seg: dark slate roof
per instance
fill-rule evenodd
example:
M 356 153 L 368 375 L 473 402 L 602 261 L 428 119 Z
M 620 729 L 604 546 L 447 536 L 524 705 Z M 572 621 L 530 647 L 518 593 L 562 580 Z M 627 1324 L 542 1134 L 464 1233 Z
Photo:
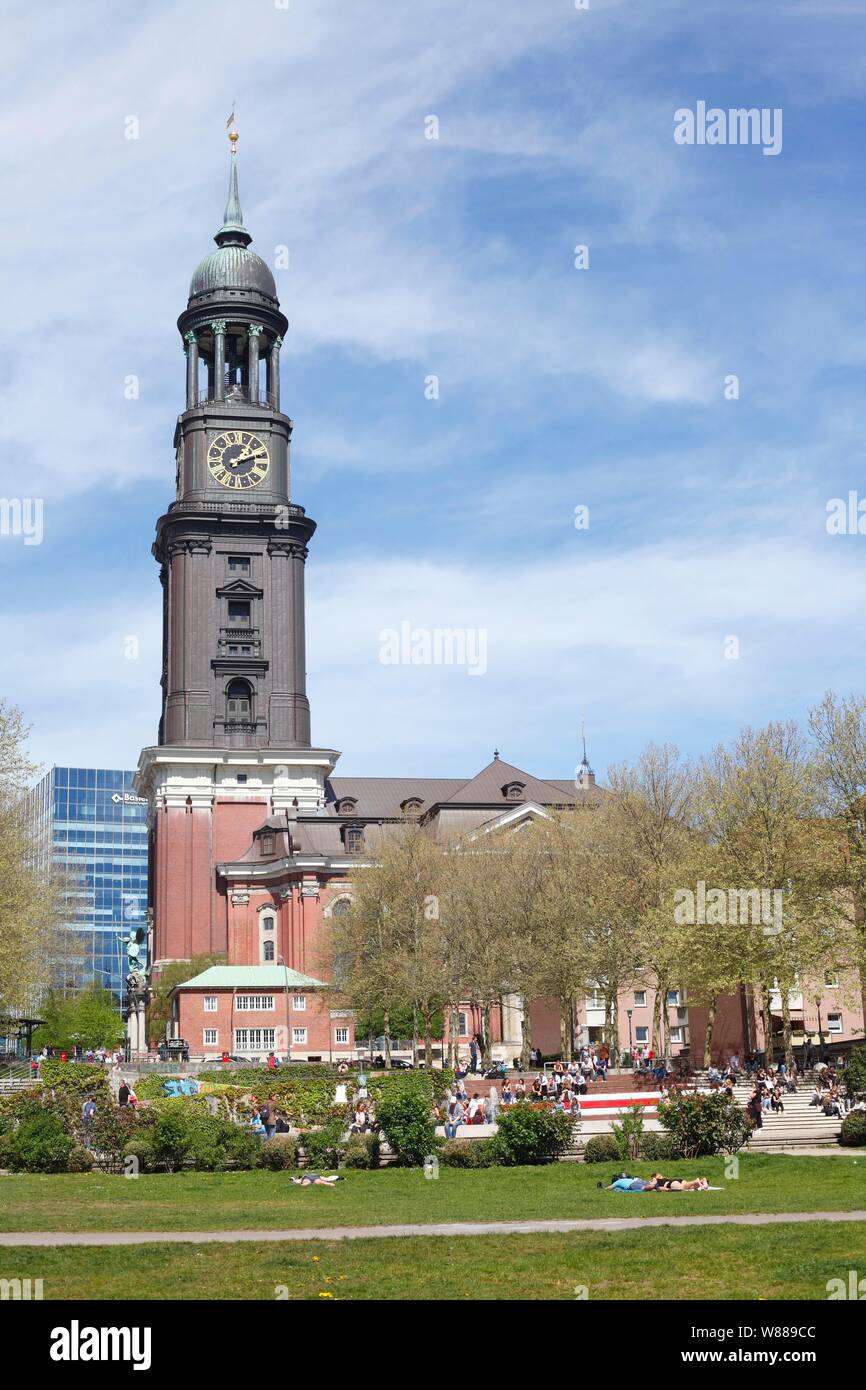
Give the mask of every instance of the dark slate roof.
M 395 777 L 391 778 L 341 778 L 332 779 L 326 783 L 326 806 L 329 814 L 335 814 L 336 803 L 347 797 L 355 798 L 357 802 L 354 814 L 360 817 L 401 817 L 401 803 L 411 798 L 420 798 L 422 802 L 422 813 L 438 802 L 446 800 L 464 784 L 465 779 Z
M 575 789 L 573 783 L 567 796 L 563 793 L 563 784 L 555 785 L 551 782 L 539 779 L 499 759 L 493 759 L 477 776 L 465 783 L 448 798 L 448 802 L 497 804 L 501 802 L 509 804 L 519 804 L 507 801 L 504 790 L 509 784 L 518 783 L 523 785 L 521 800 L 537 802 L 541 804 L 557 804 L 575 799 Z
M 508 801 L 502 789 L 514 781 L 523 785 L 521 800 L 546 805 L 581 804 L 589 798 L 596 799 L 605 793 L 597 787 L 586 791 L 575 788 L 574 779 L 540 779 L 500 759 L 493 759 L 482 771 L 470 779 L 454 778 L 395 777 L 391 778 L 337 777 L 326 783 L 326 812 L 337 816 L 336 805 L 345 798 L 352 798 L 357 802 L 353 814 L 359 818 L 401 817 L 401 803 L 413 798 L 422 800 L 422 815 L 436 805 L 451 809 L 464 805 L 482 805 L 496 808 L 519 805 L 521 801 Z

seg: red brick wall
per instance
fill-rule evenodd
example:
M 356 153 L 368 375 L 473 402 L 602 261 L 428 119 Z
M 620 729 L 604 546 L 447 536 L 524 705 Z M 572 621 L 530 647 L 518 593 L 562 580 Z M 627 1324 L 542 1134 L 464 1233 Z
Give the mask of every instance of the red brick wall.
M 352 1019 L 331 1019 L 329 1002 L 314 991 L 290 990 L 288 996 L 289 1008 L 287 1017 L 285 991 L 274 991 L 274 1010 L 261 1012 L 239 1011 L 234 1003 L 234 991 L 223 989 L 210 992 L 217 998 L 217 1012 L 206 1012 L 204 1002 L 208 991 L 178 991 L 178 1032 L 189 1044 L 192 1055 L 220 1056 L 223 1051 L 235 1053 L 235 1029 L 275 1029 L 274 1050 L 284 1058 L 289 1050 L 286 1029 L 307 1028 L 306 1042 L 291 1043 L 291 1056 L 302 1059 L 310 1054 L 336 1058 L 354 1056 L 354 1024 Z M 335 1029 L 349 1028 L 349 1043 L 339 1044 L 334 1040 Z M 205 1045 L 204 1029 L 217 1029 L 218 1042 Z M 297 1010 L 292 1003 L 297 992 L 306 998 L 306 1010 Z M 255 1052 L 265 1054 L 271 1049 L 264 1045 Z

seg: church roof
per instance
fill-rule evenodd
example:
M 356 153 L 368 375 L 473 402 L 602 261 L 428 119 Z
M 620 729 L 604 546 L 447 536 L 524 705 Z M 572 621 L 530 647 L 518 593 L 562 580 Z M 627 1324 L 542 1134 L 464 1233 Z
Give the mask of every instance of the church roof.
M 233 131 L 229 137 L 231 144 L 231 155 L 229 185 L 222 227 L 215 235 L 217 250 L 210 252 L 200 263 L 193 275 L 190 286 L 189 298 L 223 289 L 259 293 L 277 301 L 276 285 L 271 270 L 259 256 L 248 249 L 252 238 L 244 223 L 238 189 L 236 144 L 238 135 Z
M 589 789 L 576 788 L 574 779 L 541 779 L 498 758 L 494 759 L 473 778 L 375 777 L 336 777 L 326 782 L 326 809 L 331 814 L 339 814 L 335 808 L 342 800 L 352 798 L 357 803 L 352 814 L 360 818 L 402 817 L 402 803 L 414 799 L 422 800 L 421 815 L 425 814 L 435 805 L 441 806 L 443 813 L 465 806 L 506 807 L 529 801 L 544 805 L 582 805 L 588 800 L 596 801 L 606 794 L 596 785 Z M 520 799 L 513 800 L 506 796 L 504 788 L 513 783 L 523 784 Z
M 194 273 L 190 285 L 189 298 L 221 289 L 237 289 L 260 293 L 276 301 L 277 293 L 273 274 L 264 261 L 247 247 L 231 244 L 222 246 L 206 255 Z

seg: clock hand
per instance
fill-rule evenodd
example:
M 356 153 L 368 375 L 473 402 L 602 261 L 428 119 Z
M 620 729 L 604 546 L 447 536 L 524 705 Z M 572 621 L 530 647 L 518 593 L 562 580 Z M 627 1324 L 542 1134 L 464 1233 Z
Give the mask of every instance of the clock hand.
M 232 460 L 230 466 L 234 467 L 242 461 L 247 461 L 252 458 L 262 457 L 266 452 L 265 448 L 261 448 L 252 452 L 248 450 L 240 453 Z

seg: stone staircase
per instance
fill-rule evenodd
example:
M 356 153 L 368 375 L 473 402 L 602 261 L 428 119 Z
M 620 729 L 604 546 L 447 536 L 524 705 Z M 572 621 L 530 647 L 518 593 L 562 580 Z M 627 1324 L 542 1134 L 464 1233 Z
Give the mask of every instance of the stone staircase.
M 827 1117 L 819 1107 L 809 1105 L 812 1089 L 811 1085 L 801 1085 L 797 1093 L 783 1093 L 784 1113 L 765 1112 L 762 1116 L 763 1127 L 754 1131 L 747 1147 L 753 1151 L 775 1148 L 832 1147 L 837 1145 L 842 1122 L 838 1117 Z M 735 1100 L 743 1108 L 752 1094 L 752 1085 L 737 1085 L 735 1089 Z

